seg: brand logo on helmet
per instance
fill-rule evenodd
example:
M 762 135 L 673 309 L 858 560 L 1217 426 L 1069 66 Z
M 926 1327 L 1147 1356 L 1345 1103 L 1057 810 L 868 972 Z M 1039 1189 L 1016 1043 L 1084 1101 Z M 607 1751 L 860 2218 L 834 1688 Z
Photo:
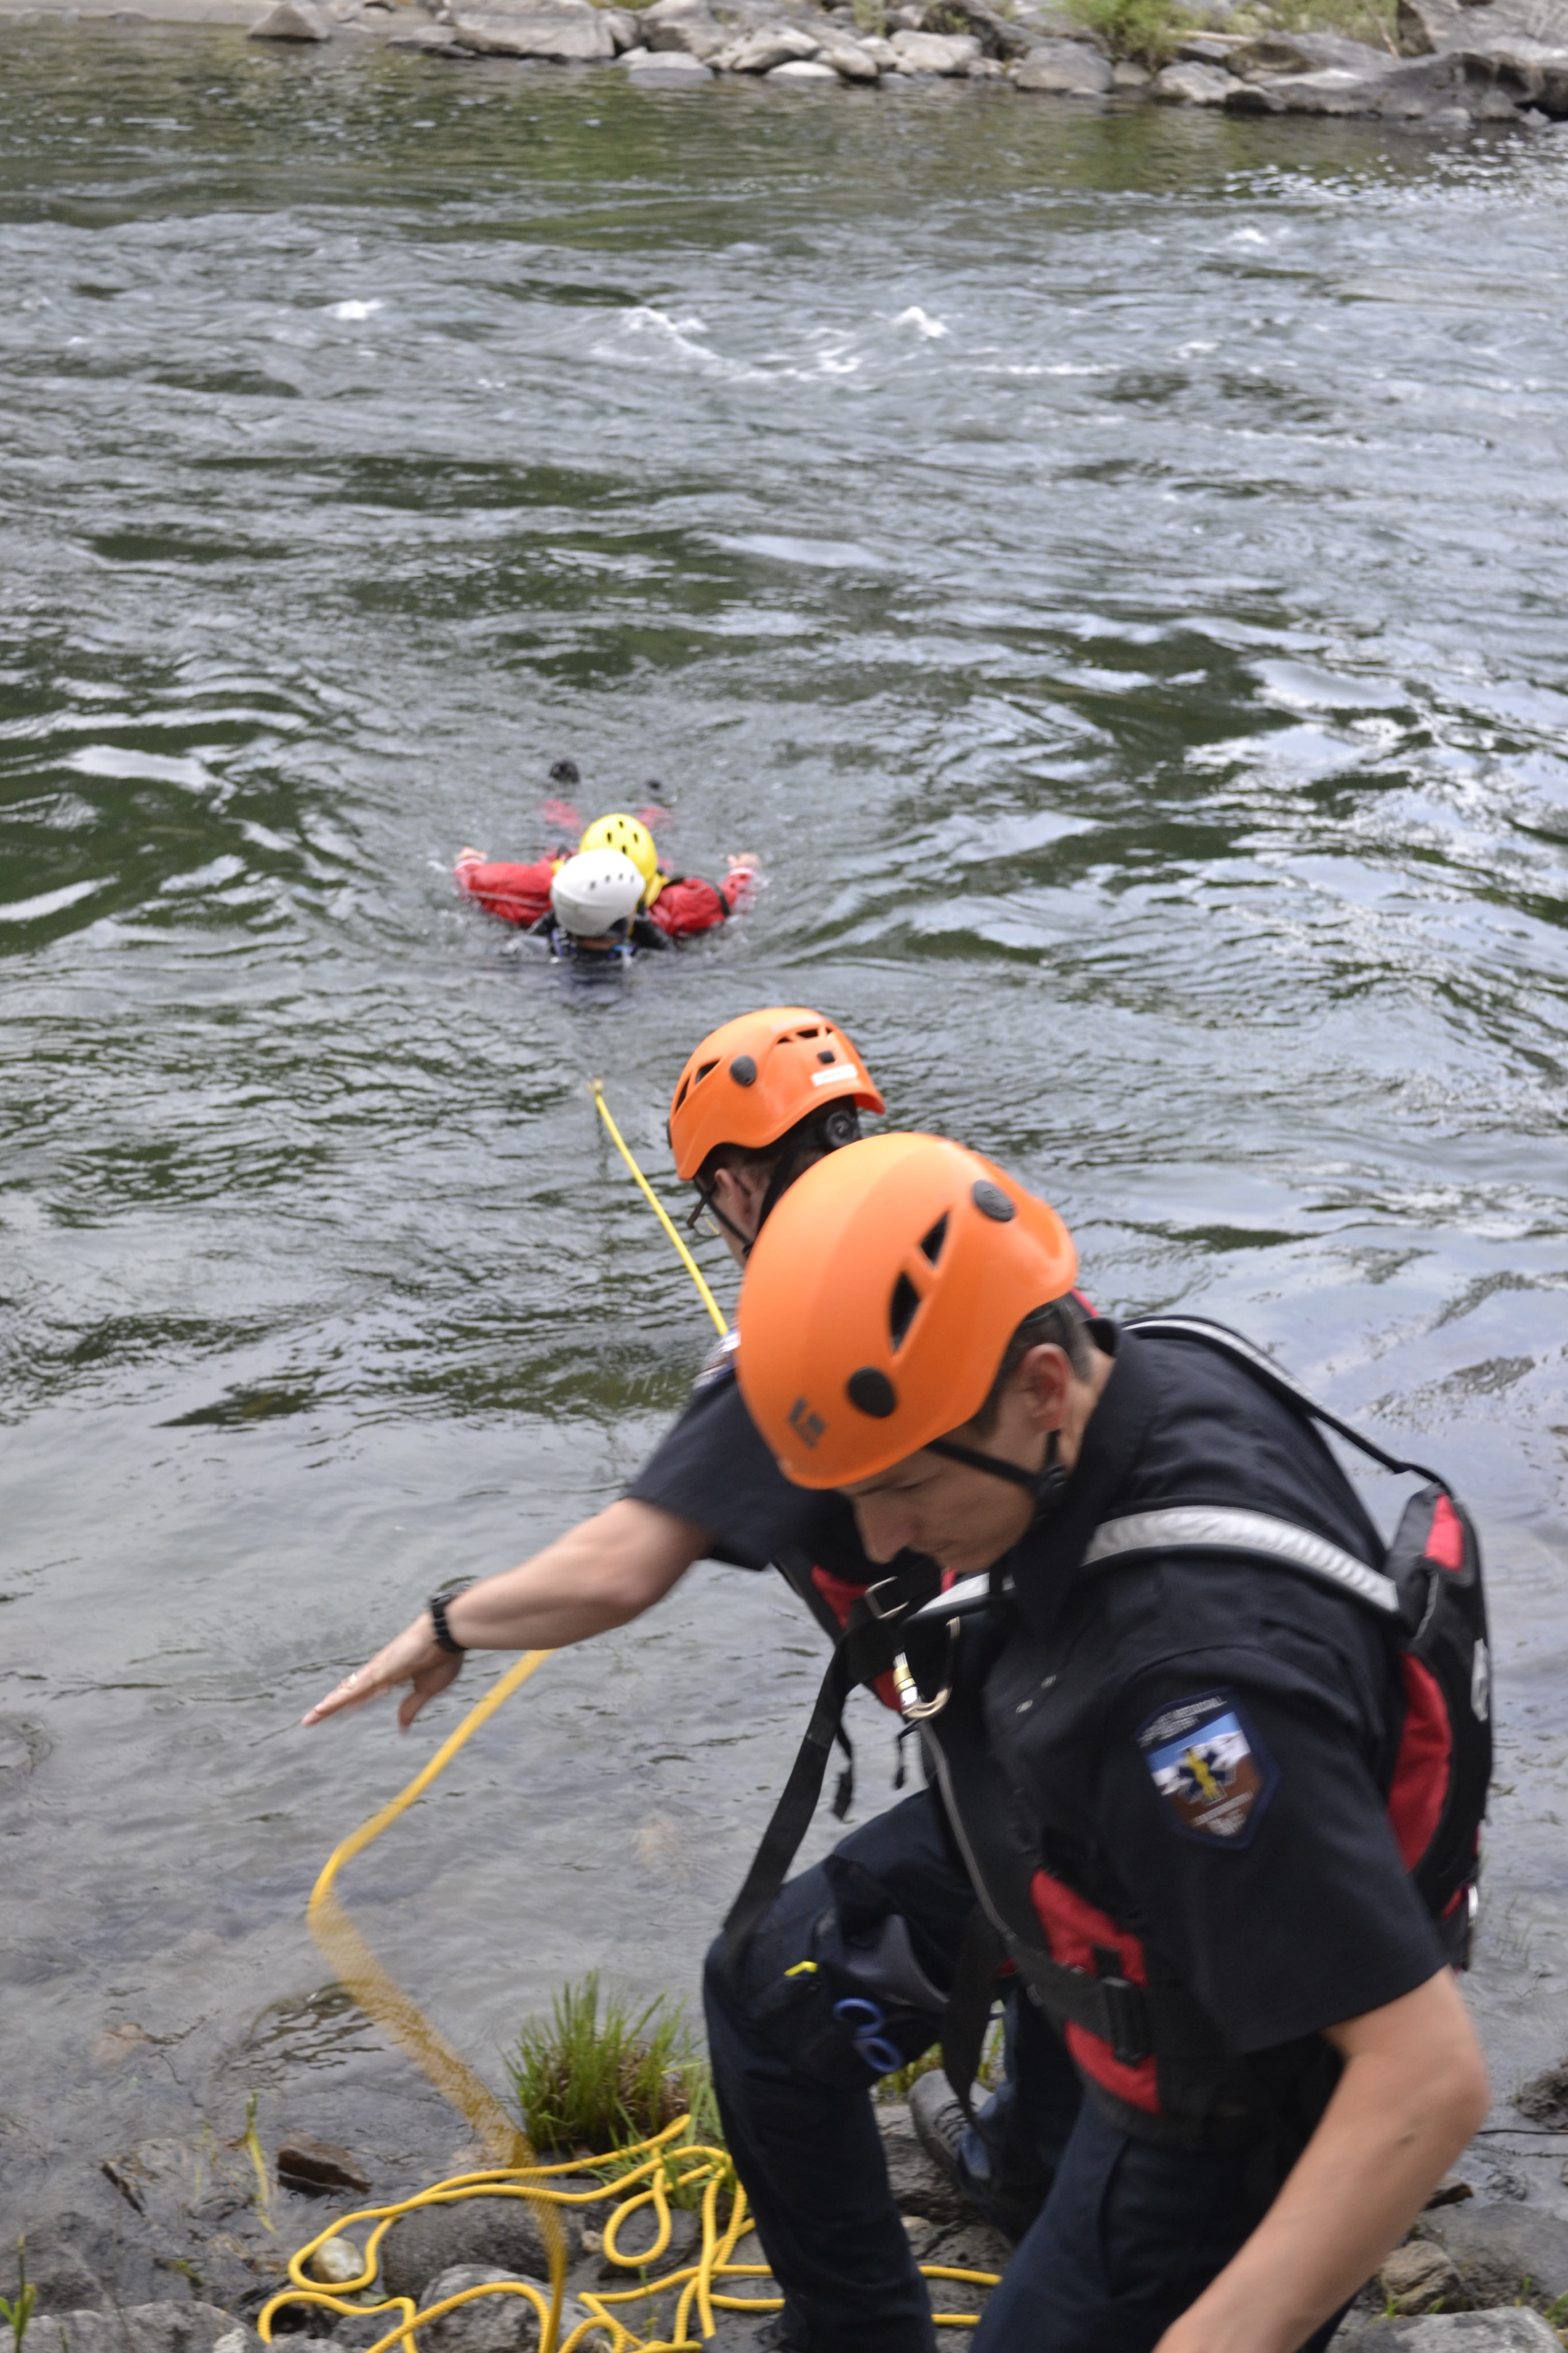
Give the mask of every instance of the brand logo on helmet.
M 789 1423 L 807 1449 L 815 1449 L 826 1430 L 826 1422 L 810 1408 L 803 1396 L 795 1400 L 788 1417 Z

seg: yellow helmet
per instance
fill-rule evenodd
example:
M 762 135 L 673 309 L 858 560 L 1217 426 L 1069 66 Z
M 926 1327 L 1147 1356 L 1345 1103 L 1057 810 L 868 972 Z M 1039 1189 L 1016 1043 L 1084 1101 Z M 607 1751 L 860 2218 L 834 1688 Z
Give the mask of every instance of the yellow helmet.
M 645 904 L 648 901 L 657 881 L 658 853 L 652 834 L 640 821 L 625 813 L 613 813 L 596 819 L 584 829 L 578 850 L 613 849 L 628 858 L 643 878 Z

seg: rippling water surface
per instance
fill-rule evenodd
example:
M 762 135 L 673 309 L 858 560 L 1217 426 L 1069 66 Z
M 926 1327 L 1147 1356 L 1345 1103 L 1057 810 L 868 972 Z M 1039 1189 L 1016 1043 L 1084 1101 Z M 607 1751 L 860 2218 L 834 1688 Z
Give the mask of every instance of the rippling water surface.
M 15 2200 L 93 2196 L 97 2160 L 148 2133 L 299 2126 L 376 2141 L 383 2184 L 458 2137 L 354 2019 L 333 2010 L 301 1915 L 321 1860 L 456 1720 L 452 1703 L 400 1745 L 382 1717 L 299 1734 L 301 1708 L 446 1577 L 502 1567 L 609 1498 L 682 1398 L 707 1330 L 667 1246 L 595 1128 L 593 1073 L 656 1171 L 670 1081 L 702 1029 L 759 999 L 819 1002 L 853 1029 L 903 1122 L 947 1127 L 1012 1163 L 1071 1218 L 1095 1292 L 1119 1308 L 1181 1302 L 1240 1321 L 1345 1409 L 1449 1464 L 1483 1517 L 1495 1578 L 1504 1744 L 1478 1997 L 1508 2086 L 1565 2043 L 1563 1787 L 1568 727 L 1568 140 L 1466 144 L 1143 113 L 1103 117 L 985 95 L 638 97 L 616 79 L 249 50 L 236 37 L 0 33 L 0 787 L 4 792 L 4 1887 L 8 2047 L 0 2145 Z M 562 1976 L 595 1961 L 638 1988 L 684 1985 L 749 1850 L 819 1669 L 819 1641 L 767 1581 L 705 1567 L 649 1621 L 549 1665 L 351 1883 L 372 1941 L 481 2067 Z M 610 986 L 580 983 L 453 899 L 457 848 L 532 855 L 551 760 L 572 754 L 586 815 L 668 787 L 669 854 L 699 872 L 755 848 L 770 880 L 753 914 Z M 864 1718 L 862 1804 L 880 1802 L 884 1732 Z M 1508 2161 L 1539 2195 L 1560 2194 L 1552 2150 Z

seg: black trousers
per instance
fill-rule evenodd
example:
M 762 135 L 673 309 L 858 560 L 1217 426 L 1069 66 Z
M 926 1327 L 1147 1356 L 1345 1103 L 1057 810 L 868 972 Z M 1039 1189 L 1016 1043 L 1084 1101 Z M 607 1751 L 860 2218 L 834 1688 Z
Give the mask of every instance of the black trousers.
M 930 2304 L 891 2196 L 870 2092 L 892 2049 L 907 2062 L 932 2045 L 974 1893 L 948 1852 L 933 1796 L 921 1792 L 850 1835 L 826 1862 L 788 1883 L 733 1975 L 716 1944 L 709 1955 L 704 1997 L 716 2089 L 726 2136 L 784 2303 L 784 2328 L 804 2353 L 935 2353 Z M 996 2109 L 1004 2141 L 995 2155 L 1013 2178 L 1033 2165 L 1047 2193 L 1038 2220 L 1016 2250 L 973 2340 L 974 2353 L 1146 2353 L 1229 2259 L 1261 2218 L 1245 2158 L 1161 2150 L 1121 2134 L 1086 2097 L 1057 2037 L 1026 2002 L 1018 2006 L 1011 2089 Z M 872 2056 L 865 2055 L 868 2003 L 879 2017 Z M 1332 2323 L 1312 2337 L 1305 2353 L 1328 2346 Z M 839 2020 L 834 2006 L 848 1999 L 859 2006 Z

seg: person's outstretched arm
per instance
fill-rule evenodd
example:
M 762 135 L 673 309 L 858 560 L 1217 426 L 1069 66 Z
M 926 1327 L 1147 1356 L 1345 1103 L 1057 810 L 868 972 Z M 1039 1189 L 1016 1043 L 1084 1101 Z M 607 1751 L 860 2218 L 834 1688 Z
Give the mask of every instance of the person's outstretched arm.
M 1325 2031 L 1345 2062 L 1344 2071 L 1319 2126 L 1263 2221 L 1204 2294 L 1162 2337 L 1155 2353 L 1290 2353 L 1355 2294 L 1414 2221 L 1433 2187 L 1484 2120 L 1489 2095 L 1485 2059 L 1451 1971 L 1446 1969 L 1389 2005 Z
M 650 1504 L 624 1497 L 511 1570 L 480 1580 L 448 1601 L 448 1631 L 465 1649 L 524 1650 L 562 1648 L 632 1620 L 664 1597 L 708 1547 L 709 1535 L 697 1525 Z M 426 1704 L 456 1679 L 462 1661 L 437 1644 L 429 1611 L 422 1611 L 415 1622 L 310 1709 L 301 1721 L 309 1726 L 403 1684 L 412 1686 L 397 1710 L 400 1727 L 406 1731 Z

